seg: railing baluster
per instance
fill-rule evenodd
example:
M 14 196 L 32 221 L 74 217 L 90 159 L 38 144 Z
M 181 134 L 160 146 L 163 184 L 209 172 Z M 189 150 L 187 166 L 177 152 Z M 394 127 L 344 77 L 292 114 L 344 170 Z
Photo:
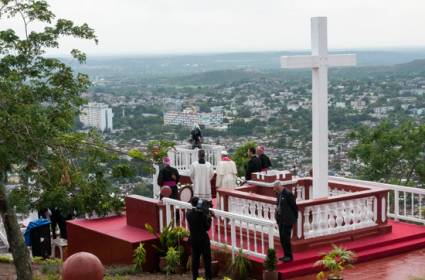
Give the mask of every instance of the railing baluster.
M 399 205 L 400 207 L 399 202 L 399 192 L 400 191 L 396 190 L 394 192 L 394 196 L 395 210 L 394 208 L 395 221 L 398 221 L 399 219 L 400 214 L 399 211 L 400 213 Z
M 159 222 L 160 232 L 162 232 L 163 228 L 163 209 L 161 208 L 159 208 Z
M 248 223 L 247 222 L 246 232 L 247 244 L 247 249 L 250 251 L 251 250 L 250 247 L 251 249 L 250 244 L 249 229 L 250 227 Z
M 215 240 L 215 230 L 216 232 L 215 227 L 215 219 L 217 218 L 213 217 L 212 216 L 211 223 L 211 230 L 212 228 L 211 233 L 211 239 L 214 240 Z
M 234 260 L 235 256 L 235 252 L 237 248 L 236 238 L 235 221 L 232 217 L 231 220 L 231 237 L 232 253 L 232 260 Z
M 171 220 L 171 214 L 170 203 L 169 205 L 166 201 L 166 226 L 168 226 L 170 224 Z
M 255 226 L 253 227 L 254 231 L 254 240 L 253 238 L 254 242 L 254 252 L 255 252 L 259 251 L 257 249 L 257 242 L 256 231 L 256 227 Z
M 419 194 L 419 218 L 422 219 L 422 196 L 423 195 Z
M 177 218 L 176 211 L 176 207 L 172 207 L 173 222 L 175 228 L 177 226 L 176 222 Z
M 406 208 L 407 196 L 406 192 L 404 190 L 403 195 L 404 193 L 403 197 L 404 205 L 404 210 L 403 215 L 406 216 L 407 216 Z
M 217 220 L 218 236 L 217 235 L 218 242 L 222 243 L 221 242 L 221 224 L 220 219 L 222 218 L 218 217 L 217 216 Z
M 264 253 L 264 232 L 262 227 L 261 229 L 261 251 L 263 255 Z
M 242 231 L 243 227 L 243 223 L 245 223 L 241 220 L 239 223 L 240 240 L 240 248 L 243 248 L 243 231 L 242 233 L 243 229 Z
M 228 242 L 227 233 L 227 218 L 224 217 L 223 219 L 224 221 L 224 238 L 225 242 Z
M 415 209 L 414 204 L 415 206 L 414 201 L 414 193 L 411 193 L 411 215 L 414 216 L 414 207 Z

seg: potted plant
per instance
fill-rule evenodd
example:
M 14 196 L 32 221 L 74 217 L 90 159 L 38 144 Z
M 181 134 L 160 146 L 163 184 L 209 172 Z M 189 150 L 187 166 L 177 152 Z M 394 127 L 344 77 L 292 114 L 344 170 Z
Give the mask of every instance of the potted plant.
M 158 252 L 160 260 L 159 261 L 159 270 L 163 272 L 165 269 L 166 264 L 165 257 L 167 252 L 169 241 L 169 233 L 171 229 L 171 222 L 169 225 L 165 226 L 164 227 L 160 234 L 156 233 L 156 232 L 150 224 L 145 224 L 145 227 L 148 232 L 154 235 L 159 239 L 159 246 L 155 245 L 151 246 Z
M 231 266 L 232 262 L 232 256 L 231 249 L 225 244 L 221 247 L 220 247 L 213 249 L 212 256 L 212 261 L 211 265 L 212 271 L 212 277 L 217 277 L 219 274 L 221 268 L 227 268 Z
M 264 262 L 263 279 L 264 280 L 277 280 L 278 278 L 278 272 L 276 271 L 277 261 L 276 257 L 276 253 L 274 249 L 268 249 L 268 252 L 266 258 Z
M 146 260 L 146 250 L 143 243 L 140 243 L 138 247 L 134 250 L 133 259 L 134 266 L 134 270 L 140 272 L 144 269 L 142 267 Z
M 155 248 L 159 254 L 160 258 L 159 265 L 161 271 L 165 271 L 166 263 L 166 258 L 165 258 L 169 248 L 172 247 L 179 253 L 179 259 L 183 261 L 184 257 L 184 248 L 181 244 L 182 241 L 189 236 L 189 232 L 185 229 L 181 227 L 173 227 L 173 221 L 169 225 L 165 226 L 159 235 L 158 235 L 150 224 L 144 224 L 147 231 L 156 236 L 159 240 L 159 246 L 153 244 L 153 248 Z M 183 267 L 181 263 L 177 264 Z
M 167 251 L 167 253 L 165 257 L 166 263 L 165 270 L 167 274 L 168 275 L 172 273 L 176 272 L 176 268 L 180 263 L 180 258 L 178 250 L 177 250 L 173 247 L 169 247 Z
M 232 264 L 231 265 L 229 271 L 231 275 L 231 279 L 236 280 L 243 280 L 248 279 L 249 273 L 250 273 L 251 265 L 250 261 L 247 259 L 243 253 L 242 249 L 240 249 L 237 253 Z
M 333 249 L 328 253 L 323 255 L 322 259 L 316 262 L 314 266 L 321 266 L 323 270 L 319 273 L 318 273 L 316 278 L 319 280 L 326 279 L 326 270 L 327 272 L 327 280 L 343 280 L 343 270 L 346 268 L 352 267 L 352 263 L 354 263 L 356 258 L 354 252 L 350 251 L 332 244 Z

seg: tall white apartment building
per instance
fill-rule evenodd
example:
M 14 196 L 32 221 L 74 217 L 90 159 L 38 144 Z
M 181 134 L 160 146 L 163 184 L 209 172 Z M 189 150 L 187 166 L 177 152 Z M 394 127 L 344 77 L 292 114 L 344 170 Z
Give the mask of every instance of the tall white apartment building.
M 222 112 L 217 111 L 209 113 L 199 113 L 194 110 L 190 109 L 186 109 L 181 112 L 171 111 L 164 113 L 164 125 L 181 125 L 191 127 L 195 124 L 204 125 L 207 127 L 217 126 L 222 125 L 224 117 Z
M 107 106 L 109 105 L 102 103 L 91 102 L 81 107 L 80 122 L 86 127 L 92 127 L 97 129 L 103 132 L 108 130 L 111 131 L 113 130 L 113 116 L 112 109 Z

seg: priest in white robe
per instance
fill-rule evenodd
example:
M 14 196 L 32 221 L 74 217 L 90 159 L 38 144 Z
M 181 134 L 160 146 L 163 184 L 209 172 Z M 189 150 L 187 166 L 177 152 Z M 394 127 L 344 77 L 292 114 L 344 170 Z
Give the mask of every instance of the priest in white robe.
M 213 178 L 214 174 L 214 170 L 212 166 L 209 162 L 205 161 L 205 150 L 199 150 L 198 155 L 198 161 L 193 162 L 190 168 L 189 175 L 192 181 L 193 185 L 193 193 L 195 197 L 198 197 L 203 200 L 212 201 L 211 182 L 212 177 Z
M 229 158 L 228 153 L 224 150 L 221 154 L 221 160 L 218 164 L 216 170 L 217 175 L 216 184 L 217 188 L 230 189 L 235 189 L 237 186 L 236 182 L 237 170 L 235 162 Z

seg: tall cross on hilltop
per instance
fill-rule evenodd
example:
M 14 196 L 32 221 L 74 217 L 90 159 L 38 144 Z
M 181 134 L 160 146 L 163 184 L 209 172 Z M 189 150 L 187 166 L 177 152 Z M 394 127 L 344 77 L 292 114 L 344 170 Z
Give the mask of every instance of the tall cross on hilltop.
M 313 146 L 313 198 L 328 197 L 328 100 L 328 68 L 331 66 L 341 67 L 342 66 L 352 66 L 356 65 L 356 57 L 354 54 L 338 55 L 328 55 L 327 40 L 327 17 L 313 17 L 311 20 L 311 38 L 312 52 L 311 56 L 285 56 L 281 58 L 281 62 L 282 68 L 312 68 L 312 111 L 313 115 L 312 120 L 313 124 L 312 128 Z

